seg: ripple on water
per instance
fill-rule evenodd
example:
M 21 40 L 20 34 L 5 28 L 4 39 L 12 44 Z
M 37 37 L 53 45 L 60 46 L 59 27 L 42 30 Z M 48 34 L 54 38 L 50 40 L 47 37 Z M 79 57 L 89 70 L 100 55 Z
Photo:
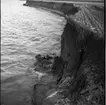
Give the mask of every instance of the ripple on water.
M 65 19 L 59 16 L 43 10 L 25 6 L 23 6 L 23 1 L 15 0 L 2 0 L 1 3 L 1 54 L 1 70 L 2 90 L 2 102 L 0 103 L 4 103 L 6 105 L 30 105 L 31 86 L 33 86 L 36 82 L 37 73 L 34 72 L 32 68 L 31 71 L 30 69 L 33 64 L 35 61 L 35 56 L 36 54 L 59 53 L 60 51 L 60 43 L 62 31 L 64 27 L 65 23 Z M 42 74 L 39 74 L 39 78 L 40 78 Z M 29 74 L 27 71 L 30 70 L 30 72 Z

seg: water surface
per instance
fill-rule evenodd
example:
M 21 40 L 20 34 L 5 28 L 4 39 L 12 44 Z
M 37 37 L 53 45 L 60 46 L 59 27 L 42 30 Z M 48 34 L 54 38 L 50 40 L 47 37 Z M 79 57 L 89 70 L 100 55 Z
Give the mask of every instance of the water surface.
M 60 52 L 60 46 L 61 36 L 64 26 L 66 22 L 64 18 L 60 16 L 54 14 L 41 9 L 37 9 L 32 7 L 23 6 L 24 1 L 12 0 L 2 0 L 1 3 L 1 80 L 2 84 L 1 86 L 2 92 L 1 97 L 2 95 L 2 105 L 30 105 L 31 91 L 31 89 L 36 82 L 36 75 L 32 68 L 32 66 L 35 61 L 35 55 L 40 54 L 48 54 L 55 53 L 59 54 Z

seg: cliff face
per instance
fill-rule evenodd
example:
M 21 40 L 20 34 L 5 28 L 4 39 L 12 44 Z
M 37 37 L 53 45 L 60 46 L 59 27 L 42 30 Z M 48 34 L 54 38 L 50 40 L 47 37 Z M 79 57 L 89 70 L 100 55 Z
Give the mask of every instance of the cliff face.
M 60 69 L 62 70 L 58 69 L 62 66 L 60 66 L 56 69 L 53 69 L 53 74 L 55 70 L 55 73 L 55 74 L 59 74 L 58 76 L 62 78 L 58 81 L 58 86 L 59 92 L 54 96 L 51 97 L 46 101 L 52 103 L 54 104 L 52 105 L 91 105 L 104 105 L 104 74 L 105 76 L 104 69 L 104 39 L 98 36 L 98 35 L 91 31 L 82 27 L 76 23 L 71 20 L 69 20 L 69 21 L 66 25 L 64 31 L 62 35 L 61 46 L 61 56 L 60 56 L 62 63 L 61 62 L 59 63 L 61 65 L 65 65 Z M 56 104 L 53 103 L 56 103 L 51 99 L 55 99 L 53 98 L 57 96 L 60 98 L 54 100 L 58 103 Z M 60 74 L 57 72 L 56 71 L 60 71 L 61 72 Z M 59 64 L 57 64 L 54 65 L 55 67 Z M 45 105 L 50 105 L 46 103 Z M 60 96 L 57 95 L 59 94 Z
M 94 33 L 93 32 L 82 27 L 76 23 L 71 20 L 68 21 L 70 22 L 66 24 L 66 26 L 62 35 L 61 46 L 61 55 L 62 59 L 68 63 L 67 65 L 69 65 L 70 70 L 74 70 L 74 72 L 77 68 L 78 69 L 81 64 L 85 59 L 90 58 L 92 60 L 94 60 L 94 62 L 98 62 L 99 60 L 103 60 L 104 58 L 103 59 L 104 43 L 104 39 L 98 36 Z
M 57 8 L 63 12 L 66 15 L 67 23 L 64 29 L 63 33 L 61 37 L 61 53 L 60 57 L 56 57 L 54 60 L 51 73 L 52 71 L 53 75 L 50 80 L 49 78 L 49 82 L 46 82 L 46 86 L 44 83 L 41 87 L 42 82 L 40 85 L 36 85 L 34 88 L 33 97 L 33 104 L 36 105 L 104 105 L 104 86 L 105 88 L 104 81 L 105 70 L 104 67 L 104 34 L 103 23 L 104 19 L 99 16 L 103 16 L 103 9 L 101 9 L 95 6 L 90 6 L 77 5 L 75 8 L 74 5 L 59 4 L 54 5 L 54 3 L 50 3 L 54 6 L 50 6 L 50 8 Z M 48 7 L 46 4 L 42 4 Z M 39 6 L 41 3 L 38 2 Z M 39 98 L 42 96 L 42 99 Z
M 104 74 L 105 76 L 104 69 L 104 39 L 100 37 L 97 37 L 97 35 L 91 31 L 88 30 L 79 26 L 79 25 L 74 22 L 70 20 L 70 23 L 67 23 L 63 33 L 62 35 L 61 46 L 61 55 L 58 59 L 60 58 L 60 61 L 58 60 L 53 61 L 56 62 L 58 61 L 58 63 L 54 63 L 52 71 L 55 74 L 53 75 L 57 75 L 59 79 L 57 79 L 57 86 L 55 91 L 48 94 L 47 98 L 44 100 L 43 105 L 51 105 L 49 104 L 56 105 L 104 105 Z M 79 32 L 80 30 L 80 34 Z

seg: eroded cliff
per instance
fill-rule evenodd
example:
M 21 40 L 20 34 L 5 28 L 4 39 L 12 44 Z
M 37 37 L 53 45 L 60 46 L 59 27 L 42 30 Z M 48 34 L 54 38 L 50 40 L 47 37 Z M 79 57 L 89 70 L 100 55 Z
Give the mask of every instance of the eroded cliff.
M 94 33 L 93 32 L 81 27 L 77 24 L 71 20 L 70 19 L 70 23 L 67 23 L 63 33 L 62 35 L 61 46 L 61 57 L 60 55 L 61 62 L 59 62 L 59 66 L 57 63 L 54 63 L 53 67 L 58 67 L 52 70 L 55 75 L 58 75 L 59 79 L 57 79 L 58 84 L 57 87 L 56 94 L 44 101 L 45 104 L 43 105 L 51 105 L 49 104 L 56 105 L 104 105 L 104 74 L 105 76 L 104 69 L 104 39 L 98 36 Z M 49 94 L 50 95 L 54 93 Z M 80 34 L 79 32 L 80 30 Z M 58 72 L 59 70 L 59 74 Z
M 66 10 L 62 3 L 62 7 L 61 9 L 65 16 L 67 20 L 67 23 L 64 29 L 63 33 L 61 37 L 61 56 L 57 57 L 54 58 L 51 71 L 46 75 L 46 79 L 45 80 L 45 76 L 40 83 L 35 85 L 34 87 L 33 94 L 33 101 L 32 101 L 34 105 L 104 105 L 104 86 L 105 88 L 104 81 L 105 70 L 104 65 L 104 28 L 103 30 L 104 25 L 103 23 L 104 19 L 99 16 L 103 16 L 103 7 L 102 9 L 96 6 L 77 5 L 75 8 L 73 4 L 71 8 L 71 9 L 66 11 Z

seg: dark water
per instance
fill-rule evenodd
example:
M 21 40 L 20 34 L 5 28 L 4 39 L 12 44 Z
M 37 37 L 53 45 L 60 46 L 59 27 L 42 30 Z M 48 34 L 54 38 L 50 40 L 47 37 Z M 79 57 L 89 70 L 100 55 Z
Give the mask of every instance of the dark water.
M 30 7 L 23 6 L 24 1 L 12 0 L 2 0 L 1 3 L 1 83 L 2 81 L 1 89 L 2 95 L 1 93 L 2 99 L 2 105 L 31 105 L 30 101 L 31 99 L 31 90 L 34 84 L 36 83 L 37 75 L 33 70 L 32 66 L 35 61 L 34 56 L 37 54 L 48 54 L 55 53 L 59 54 L 60 52 L 60 44 L 61 36 L 65 23 L 66 23 L 64 18 L 59 16 L 43 10 Z

